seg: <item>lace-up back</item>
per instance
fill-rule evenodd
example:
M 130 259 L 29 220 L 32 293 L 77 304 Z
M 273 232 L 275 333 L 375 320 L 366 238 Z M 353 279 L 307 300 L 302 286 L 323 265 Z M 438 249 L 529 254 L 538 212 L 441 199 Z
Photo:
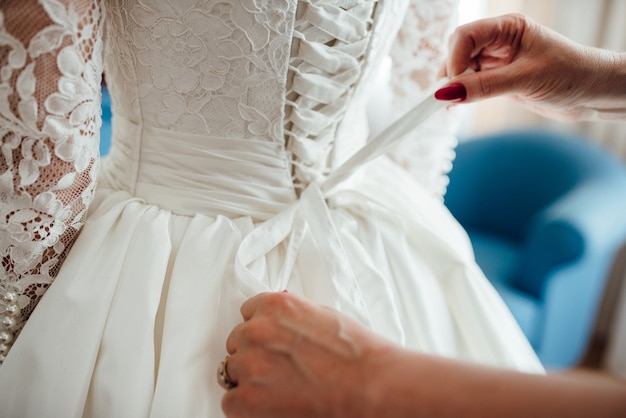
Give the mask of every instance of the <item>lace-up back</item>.
M 289 77 L 286 118 L 287 147 L 293 153 L 294 177 L 298 186 L 305 186 L 312 180 L 319 180 L 327 172 L 331 150 L 336 138 L 337 127 L 345 113 L 356 86 L 361 77 L 366 51 L 370 45 L 373 18 L 377 1 L 345 1 L 333 3 L 317 4 L 307 1 L 300 1 L 295 26 Z

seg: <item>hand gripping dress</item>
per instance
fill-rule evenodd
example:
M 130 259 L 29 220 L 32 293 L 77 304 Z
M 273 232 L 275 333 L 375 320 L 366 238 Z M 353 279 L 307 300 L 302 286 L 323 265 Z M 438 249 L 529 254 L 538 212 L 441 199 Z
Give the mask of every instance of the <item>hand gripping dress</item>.
M 412 87 L 425 78 L 433 81 L 454 13 L 454 1 L 431 0 L 21 0 L 0 3 L 0 248 L 3 268 L 0 283 L 0 415 L 8 417 L 219 417 L 222 392 L 214 373 L 225 353 L 226 335 L 241 320 L 239 308 L 247 298 L 259 292 L 287 290 L 352 315 L 378 333 L 409 349 L 540 374 L 543 369 L 505 306 L 475 263 L 467 236 L 441 203 L 453 142 L 448 135 L 432 141 L 434 129 L 422 127 L 402 145 L 370 161 L 359 153 L 368 140 L 366 106 L 378 63 L 389 54 L 394 58 L 393 89 L 407 103 L 422 100 Z M 100 82 L 103 71 L 113 99 L 113 144 L 110 154 L 101 160 L 98 154 Z M 378 142 L 369 142 L 370 151 L 382 149 Z M 393 105 L 396 119 L 404 105 Z

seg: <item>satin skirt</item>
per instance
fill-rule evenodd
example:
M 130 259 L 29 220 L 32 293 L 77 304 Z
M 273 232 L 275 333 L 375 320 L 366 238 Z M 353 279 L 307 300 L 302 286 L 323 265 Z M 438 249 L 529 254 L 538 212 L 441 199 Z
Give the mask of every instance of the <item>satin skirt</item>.
M 319 303 L 330 305 L 362 321 L 375 332 L 408 349 L 533 373 L 543 373 L 543 368 L 504 303 L 476 265 L 468 237 L 441 202 L 431 197 L 401 169 L 383 157 L 366 165 L 341 188 L 323 199 L 324 207 L 315 207 L 319 200 L 313 192 L 294 208 L 287 203 L 282 211 L 291 212 L 275 222 L 252 217 L 178 213 L 114 187 L 105 180 L 100 183 L 88 219 L 56 279 L 29 320 L 0 371 L 0 407 L 4 416 L 39 417 L 220 417 L 223 391 L 216 382 L 216 369 L 226 353 L 225 342 L 230 330 L 241 321 L 240 305 L 255 292 L 288 290 Z M 319 228 L 329 228 L 336 246 L 322 243 Z M 318 226 L 311 225 L 312 218 L 320 220 Z

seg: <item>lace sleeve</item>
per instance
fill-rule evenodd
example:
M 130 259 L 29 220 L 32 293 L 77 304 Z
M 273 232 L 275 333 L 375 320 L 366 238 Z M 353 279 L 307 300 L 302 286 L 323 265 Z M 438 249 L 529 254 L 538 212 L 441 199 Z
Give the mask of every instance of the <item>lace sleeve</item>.
M 0 365 L 34 308 L 57 274 L 64 257 L 78 233 L 93 195 L 98 159 L 98 132 L 101 121 L 99 96 L 102 64 L 102 14 L 97 0 L 9 0 L 0 3 L 0 252 L 2 263 L 0 279 Z
M 402 115 L 418 102 L 430 89 L 436 81 L 437 73 L 447 54 L 448 39 L 457 23 L 458 7 L 458 0 L 411 0 L 404 22 L 390 53 L 392 64 L 390 77 L 394 114 Z M 450 170 L 457 141 L 455 134 L 456 128 L 454 112 L 442 111 L 435 115 L 411 134 L 412 138 L 404 141 L 390 153 L 391 157 L 411 173 L 416 180 L 437 197 L 443 198 L 448 182 L 447 174 Z

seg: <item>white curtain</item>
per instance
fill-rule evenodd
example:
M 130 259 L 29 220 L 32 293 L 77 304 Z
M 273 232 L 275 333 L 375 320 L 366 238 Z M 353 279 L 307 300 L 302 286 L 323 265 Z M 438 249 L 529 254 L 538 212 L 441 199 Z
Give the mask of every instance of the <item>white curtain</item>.
M 482 6 L 486 16 L 494 16 L 514 12 L 522 13 L 545 25 L 582 44 L 600 47 L 618 51 L 626 51 L 626 0 L 512 0 L 504 2 L 500 0 L 479 0 L 478 4 Z M 462 135 L 470 136 L 498 130 L 530 125 L 550 127 L 556 129 L 576 131 L 584 134 L 592 140 L 611 150 L 626 161 L 626 124 L 611 122 L 584 122 L 572 124 L 551 121 L 536 115 L 524 109 L 518 104 L 507 98 L 499 98 L 473 105 L 465 114 Z

